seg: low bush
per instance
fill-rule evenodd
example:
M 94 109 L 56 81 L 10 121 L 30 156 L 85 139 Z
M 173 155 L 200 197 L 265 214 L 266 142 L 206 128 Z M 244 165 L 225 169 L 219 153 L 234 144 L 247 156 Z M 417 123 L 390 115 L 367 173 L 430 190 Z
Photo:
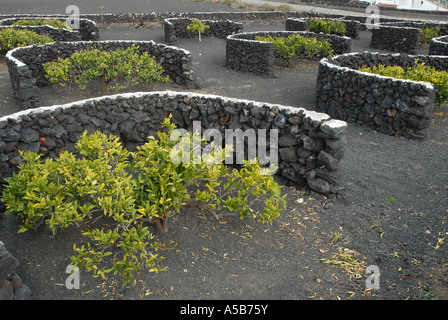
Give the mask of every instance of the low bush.
M 361 68 L 359 71 L 372 73 L 395 78 L 429 82 L 433 84 L 436 90 L 436 105 L 443 106 L 448 99 L 448 71 L 438 71 L 434 68 L 426 65 L 424 62 L 420 63 L 417 58 L 412 66 L 409 66 L 405 69 L 399 66 L 388 66 L 380 65 L 369 68 Z
M 429 43 L 431 40 L 431 39 L 439 36 L 440 27 L 433 27 L 431 28 L 424 28 L 420 29 L 420 32 L 419 45 L 422 46 Z
M 64 21 L 56 19 L 24 19 L 22 20 L 18 20 L 12 23 L 12 25 L 27 26 L 36 26 L 47 25 L 60 29 L 69 29 Z
M 343 36 L 346 34 L 346 26 L 343 22 L 323 19 L 310 19 L 308 22 L 308 27 L 309 31 L 317 33 L 321 32 L 325 34 L 334 34 L 338 35 Z
M 48 36 L 36 34 L 35 32 L 30 31 L 26 30 L 22 30 L 11 28 L 0 28 L 0 54 L 4 55 L 10 50 L 16 48 L 34 44 L 39 45 L 51 42 L 54 42 L 54 40 Z
M 42 64 L 46 73 L 46 77 L 50 84 L 59 84 L 63 86 L 73 81 L 78 84 L 81 90 L 86 89 L 86 85 L 90 80 L 97 79 L 101 79 L 103 93 L 107 94 L 112 90 L 118 90 L 131 86 L 146 83 L 165 82 L 169 82 L 169 78 L 160 64 L 156 62 L 154 58 L 146 52 L 142 53 L 139 52 L 139 47 L 134 45 L 126 49 L 120 49 L 113 51 L 105 51 L 101 49 L 94 48 L 77 52 L 65 59 L 58 58 L 57 62 L 49 62 Z M 124 79 L 124 82 L 118 82 L 119 79 Z
M 43 224 L 54 233 L 60 228 L 81 224 L 91 226 L 81 233 L 89 239 L 86 245 L 74 245 L 75 255 L 70 258 L 73 264 L 103 278 L 110 272 L 124 276 L 124 284 L 133 279 L 136 271 L 142 269 L 155 272 L 165 269 L 155 264 L 161 258 L 155 252 L 165 247 L 159 242 L 150 242 L 154 237 L 145 223 L 155 223 L 158 231 L 167 232 L 167 219 L 180 211 L 182 207 L 196 205 L 211 211 L 217 218 L 221 212 L 237 212 L 241 218 L 257 218 L 262 222 L 272 222 L 284 208 L 286 202 L 281 193 L 281 187 L 274 180 L 272 175 L 262 175 L 258 162 L 246 162 L 241 170 L 231 170 L 221 162 L 215 160 L 217 155 L 223 160 L 230 150 L 210 144 L 189 132 L 188 138 L 176 135 L 174 124 L 167 118 L 163 123 L 163 130 L 157 133 L 158 139 L 150 137 L 149 141 L 132 152 L 123 148 L 117 137 L 97 132 L 91 135 L 83 134 L 76 145 L 79 155 L 65 151 L 55 159 L 40 160 L 40 155 L 29 151 L 21 153 L 23 162 L 13 176 L 9 178 L 1 196 L 7 207 L 5 214 L 14 213 L 23 221 L 19 233 Z M 203 154 L 200 163 L 193 160 L 194 151 L 187 161 L 178 162 L 171 160 L 178 156 L 183 147 L 178 138 L 186 144 L 195 139 L 212 150 L 207 156 Z M 253 206 L 254 201 L 262 198 L 264 202 L 258 202 L 257 206 Z M 105 223 L 99 223 L 100 218 L 106 219 Z
M 273 37 L 269 35 L 265 37 L 258 36 L 254 39 L 259 41 L 274 42 L 274 55 L 283 59 L 290 63 L 291 58 L 295 57 L 310 58 L 321 58 L 327 56 L 333 56 L 334 52 L 328 40 L 311 37 L 305 37 L 298 34 L 285 37 Z

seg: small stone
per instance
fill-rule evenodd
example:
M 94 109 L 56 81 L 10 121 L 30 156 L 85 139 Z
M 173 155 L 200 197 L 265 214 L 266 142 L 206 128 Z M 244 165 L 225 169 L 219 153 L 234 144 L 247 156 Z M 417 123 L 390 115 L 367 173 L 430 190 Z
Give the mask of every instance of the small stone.
M 335 171 L 339 169 L 339 163 L 337 159 L 336 159 L 330 154 L 324 151 L 321 151 L 318 156 L 317 158 L 319 162 L 323 164 L 325 167 L 331 171 Z
M 297 153 L 297 149 L 294 147 L 290 147 L 288 148 L 280 148 L 279 150 L 280 158 L 285 161 L 291 162 L 295 162 L 298 160 Z
M 348 124 L 344 121 L 333 119 L 331 120 L 323 122 L 320 127 L 323 132 L 330 135 L 335 136 L 339 135 L 340 134 L 346 129 L 347 125 Z
M 286 119 L 284 115 L 280 114 L 278 114 L 274 119 L 273 124 L 279 128 L 283 128 L 284 127 L 286 123 Z

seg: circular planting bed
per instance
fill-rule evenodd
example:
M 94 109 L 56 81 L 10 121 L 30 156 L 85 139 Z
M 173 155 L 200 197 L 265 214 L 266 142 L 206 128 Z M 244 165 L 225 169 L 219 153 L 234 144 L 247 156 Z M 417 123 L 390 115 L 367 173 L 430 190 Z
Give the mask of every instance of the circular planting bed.
M 156 61 L 161 64 L 165 71 L 172 81 L 179 85 L 185 85 L 191 88 L 195 87 L 193 72 L 191 70 L 191 54 L 187 51 L 179 48 L 156 43 L 152 41 L 80 41 L 78 42 L 56 42 L 38 46 L 34 45 L 30 46 L 17 48 L 8 52 L 6 56 L 6 63 L 7 63 L 12 86 L 16 98 L 21 108 L 26 109 L 40 106 L 39 99 L 39 87 L 47 86 L 48 84 L 43 67 L 43 63 L 57 60 L 59 58 L 63 59 L 70 56 L 75 52 L 91 48 L 98 48 L 108 51 L 119 49 L 124 49 L 133 46 L 138 46 L 141 53 L 146 52 L 155 57 Z
M 435 104 L 436 91 L 431 83 L 392 78 L 359 71 L 357 69 L 379 65 L 407 67 L 413 65 L 416 59 L 439 70 L 448 70 L 448 57 L 438 56 L 416 56 L 396 54 L 382 54 L 365 52 L 346 54 L 321 60 L 318 75 L 316 93 L 316 110 L 327 113 L 334 118 L 371 127 L 380 132 L 390 135 L 404 136 L 408 138 L 425 138 L 431 119 L 431 111 Z
M 443 37 L 433 38 L 430 43 L 429 54 L 430 55 L 443 55 L 448 56 L 448 36 L 441 36 Z
M 26 20 L 44 20 L 48 19 L 61 21 L 65 23 L 67 18 L 55 16 L 48 17 L 39 15 L 40 16 L 31 16 L 11 18 L 0 20 L 0 27 L 10 27 L 18 29 L 26 29 L 42 35 L 46 35 L 57 41 L 91 41 L 98 40 L 100 36 L 96 23 L 94 21 L 87 19 L 79 19 L 79 29 L 76 30 L 59 28 L 48 25 L 12 25 L 16 22 Z
M 294 35 L 300 35 L 309 38 L 325 39 L 329 42 L 331 47 L 336 54 L 346 53 L 351 51 L 351 39 L 347 37 L 342 37 L 335 35 L 317 34 L 312 32 L 300 31 L 262 31 L 258 32 L 254 32 L 240 33 L 228 36 L 226 40 L 226 67 L 237 71 L 248 72 L 267 77 L 274 77 L 274 44 L 270 42 L 254 40 L 258 37 L 265 37 L 269 36 L 274 37 L 285 38 Z
M 341 22 L 345 25 L 346 29 L 345 36 L 349 37 L 353 39 L 359 39 L 359 32 L 361 28 L 361 22 L 354 20 L 346 20 L 341 18 L 333 19 L 329 19 L 325 18 L 324 20 L 334 21 Z M 285 27 L 286 31 L 309 31 L 309 27 L 308 24 L 311 19 L 323 19 L 321 18 L 303 18 L 299 19 L 293 18 L 288 18 L 286 21 L 286 25 Z

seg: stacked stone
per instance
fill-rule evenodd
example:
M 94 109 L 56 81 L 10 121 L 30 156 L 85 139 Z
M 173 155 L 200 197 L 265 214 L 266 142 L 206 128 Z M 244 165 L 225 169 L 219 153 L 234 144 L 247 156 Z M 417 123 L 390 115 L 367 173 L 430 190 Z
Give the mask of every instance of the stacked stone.
M 253 40 L 255 36 L 251 39 L 245 39 L 245 34 L 237 34 L 239 35 L 229 36 L 226 40 L 226 67 L 230 69 L 242 72 L 247 72 L 266 77 L 274 77 L 274 43 Z
M 146 52 L 155 57 L 156 61 L 160 63 L 172 81 L 180 85 L 185 85 L 189 88 L 196 88 L 194 75 L 191 69 L 191 56 L 190 52 L 179 48 L 156 43 L 152 41 L 80 41 L 78 42 L 56 42 L 38 46 L 30 46 L 17 48 L 8 52 L 6 56 L 6 60 L 13 90 L 18 102 L 19 106 L 23 109 L 33 108 L 39 106 L 39 87 L 48 85 L 43 67 L 43 63 L 51 61 L 56 61 L 58 57 L 63 59 L 70 56 L 75 52 L 91 48 L 100 48 L 107 51 L 127 48 L 133 45 L 138 46 L 141 53 Z
M 440 37 L 441 36 L 448 35 L 448 23 L 444 22 L 433 21 L 411 20 L 404 20 L 392 21 L 386 22 L 382 20 L 382 25 L 390 26 L 403 27 L 408 27 L 421 29 L 428 28 L 433 28 L 438 27 L 439 29 L 438 33 Z
M 403 67 L 414 65 L 415 58 L 439 70 L 445 70 L 448 66 L 448 57 L 438 56 L 410 56 L 403 54 L 382 54 L 365 52 L 342 55 L 332 58 L 322 59 L 319 66 L 316 93 L 316 111 L 327 113 L 333 118 L 370 127 L 382 133 L 389 135 L 403 136 L 412 139 L 420 139 L 426 137 L 431 117 L 431 112 L 435 103 L 435 90 L 432 84 L 425 82 L 418 82 L 402 79 L 398 79 L 357 71 L 360 67 L 370 67 L 381 64 L 386 65 L 395 65 Z
M 58 154 L 64 150 L 76 152 L 74 146 L 83 132 L 93 133 L 98 130 L 118 136 L 129 150 L 135 150 L 136 146 L 144 143 L 150 135 L 155 136 L 164 118 L 170 113 L 177 128 L 193 129 L 194 121 L 199 121 L 202 129 L 218 129 L 224 138 L 227 129 L 242 130 L 254 129 L 258 137 L 258 129 L 266 129 L 269 137 L 272 129 L 278 129 L 278 152 L 277 175 L 285 184 L 306 187 L 322 193 L 336 193 L 340 188 L 337 183 L 339 163 L 344 154 L 346 141 L 344 133 L 346 122 L 331 119 L 328 115 L 303 109 L 228 98 L 217 96 L 168 91 L 168 92 L 132 93 L 90 99 L 59 106 L 43 107 L 26 111 L 0 118 L 0 179 L 9 176 L 21 161 L 19 150 L 28 150 L 41 153 L 45 157 L 56 158 Z M 276 151 L 275 142 L 271 151 L 268 143 L 266 155 Z
M 18 261 L 11 253 L 6 250 L 4 243 L 0 241 L 0 300 L 30 300 L 31 296 L 31 291 L 28 286 L 25 285 L 17 274 L 16 270 L 19 265 Z
M 417 48 L 418 48 L 420 36 L 420 29 L 416 28 L 408 27 L 404 27 L 388 26 L 383 24 L 377 26 L 371 30 L 372 32 L 371 42 L 370 46 L 375 49 L 386 50 L 394 52 L 399 52 L 404 53 L 415 54 Z
M 362 1 L 342 0 L 302 0 L 300 1 L 306 3 L 321 4 L 335 6 L 349 7 L 362 8 L 367 8 L 370 4 L 370 2 L 366 1 Z
M 187 26 L 191 24 L 194 19 L 190 18 L 173 18 L 169 19 L 165 19 L 164 22 L 165 42 L 172 44 L 179 38 L 190 38 L 198 36 L 197 32 L 188 31 Z M 222 21 L 206 20 L 200 20 L 205 24 L 210 27 L 203 32 L 201 32 L 201 37 L 209 37 L 222 38 L 224 39 L 228 36 L 239 32 L 243 29 L 243 25 L 237 22 L 233 22 L 229 20 Z
M 257 41 L 254 39 L 258 36 L 264 37 L 268 36 L 277 37 L 286 37 L 297 34 L 306 37 L 313 37 L 327 40 L 336 54 L 351 52 L 351 48 L 352 40 L 347 37 L 343 37 L 335 35 L 317 34 L 312 32 L 300 31 L 268 31 L 266 32 L 254 32 L 240 33 L 228 36 L 226 40 L 226 67 L 237 71 L 248 72 L 267 77 L 273 77 L 274 63 L 274 47 L 273 43 L 262 41 Z
M 302 19 L 288 18 L 286 21 L 285 31 L 309 31 L 308 26 L 308 21 L 311 19 L 323 19 L 319 17 L 317 18 L 300 18 Z M 327 19 L 330 20 L 343 22 L 346 27 L 346 32 L 345 36 L 349 37 L 352 39 L 359 39 L 359 32 L 361 28 L 361 23 L 355 20 L 337 19 Z
M 42 25 L 44 26 L 10 26 L 15 22 L 19 20 L 46 19 L 56 19 L 60 16 L 56 17 L 38 16 L 31 16 L 5 19 L 0 21 L 0 26 L 8 26 L 12 27 L 16 29 L 22 29 L 29 30 L 41 35 L 46 35 L 50 37 L 56 41 L 93 41 L 99 39 L 99 31 L 95 22 L 91 20 L 85 19 L 79 19 L 79 29 L 76 30 L 60 29 L 50 26 Z M 67 17 L 58 19 L 60 20 L 65 22 Z
M 429 55 L 441 55 L 448 56 L 448 36 L 442 36 L 444 37 L 433 38 L 430 43 L 429 51 Z

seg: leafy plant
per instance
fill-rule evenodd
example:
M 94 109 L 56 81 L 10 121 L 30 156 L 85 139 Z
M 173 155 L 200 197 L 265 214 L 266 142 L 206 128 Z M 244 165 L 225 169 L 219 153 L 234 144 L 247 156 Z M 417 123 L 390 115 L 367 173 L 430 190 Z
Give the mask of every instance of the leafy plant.
M 26 30 L 22 30 L 11 28 L 2 28 L 0 31 L 0 54 L 5 55 L 8 51 L 17 47 L 21 47 L 33 44 L 39 45 L 55 41 L 51 38 L 44 35 L 40 35 L 34 32 Z
M 112 90 L 119 90 L 134 85 L 145 83 L 164 82 L 168 82 L 169 78 L 160 64 L 156 62 L 154 58 L 146 52 L 140 53 L 139 46 L 133 45 L 126 49 L 120 49 L 113 51 L 106 51 L 97 48 L 93 48 L 76 52 L 69 57 L 65 59 L 58 58 L 56 62 L 48 62 L 43 64 L 46 76 L 50 84 L 59 84 L 63 86 L 73 81 L 78 84 L 81 90 L 86 89 L 86 85 L 90 80 L 97 79 L 101 79 L 103 93 L 107 94 Z M 125 79 L 124 83 L 119 83 L 117 79 Z
M 422 46 L 430 42 L 432 38 L 439 37 L 440 27 L 430 27 L 428 28 L 421 28 L 420 31 L 419 45 Z
M 198 31 L 199 41 L 201 41 L 201 33 L 210 28 L 210 26 L 204 23 L 201 20 L 195 19 L 187 26 L 187 31 L 190 31 L 194 33 Z
M 256 36 L 255 40 L 259 41 L 272 42 L 274 43 L 274 55 L 288 61 L 288 66 L 292 58 L 297 56 L 307 58 L 319 58 L 325 56 L 333 56 L 334 52 L 330 43 L 326 40 L 312 37 L 308 38 L 298 34 L 285 37 L 273 37 L 269 35 L 265 37 L 260 36 Z
M 56 19 L 24 19 L 22 20 L 18 20 L 12 23 L 12 25 L 27 26 L 34 26 L 49 25 L 59 29 L 69 29 L 64 21 Z
M 420 63 L 417 58 L 413 65 L 409 66 L 405 69 L 399 66 L 386 66 L 382 65 L 374 66 L 371 68 L 361 68 L 359 71 L 372 73 L 395 78 L 429 82 L 433 84 L 436 90 L 436 105 L 443 106 L 448 99 L 448 71 L 438 71 L 433 67 L 427 66 L 424 62 Z
M 262 222 L 270 222 L 279 215 L 285 204 L 285 196 L 281 197 L 281 188 L 270 175 L 260 175 L 260 166 L 257 162 L 246 163 L 241 170 L 228 171 L 223 163 L 216 164 L 206 160 L 197 164 L 193 162 L 176 164 L 171 160 L 178 140 L 172 138 L 175 127 L 168 117 L 163 123 L 163 131 L 159 131 L 157 140 L 153 137 L 145 144 L 137 148 L 137 152 L 130 152 L 123 148 L 118 137 L 97 132 L 91 135 L 83 134 L 76 145 L 79 155 L 65 151 L 56 159 L 40 160 L 41 155 L 29 151 L 21 153 L 23 162 L 13 176 L 6 179 L 7 183 L 3 191 L 2 200 L 8 206 L 4 214 L 15 213 L 23 222 L 19 233 L 43 225 L 55 234 L 58 229 L 90 221 L 90 228 L 82 233 L 88 240 L 87 244 L 73 246 L 75 253 L 71 258 L 72 264 L 92 272 L 94 277 L 104 277 L 110 272 L 124 276 L 124 284 L 133 279 L 136 270 L 145 269 L 151 272 L 158 272 L 165 269 L 156 264 L 160 258 L 156 252 L 165 246 L 159 242 L 152 242 L 153 237 L 146 223 L 154 223 L 158 231 L 166 232 L 168 218 L 181 210 L 187 203 L 201 205 L 214 212 L 238 212 L 241 218 L 257 218 Z M 265 197 L 265 206 L 257 211 L 251 204 L 261 197 Z M 216 153 L 226 154 L 229 150 L 216 147 L 209 156 L 214 157 Z M 105 223 L 99 223 L 100 218 L 106 219 Z
M 322 19 L 310 19 L 307 24 L 308 26 L 309 31 L 316 32 L 314 33 L 334 34 L 338 35 L 343 36 L 346 34 L 346 26 L 343 22 L 339 21 L 330 20 Z

